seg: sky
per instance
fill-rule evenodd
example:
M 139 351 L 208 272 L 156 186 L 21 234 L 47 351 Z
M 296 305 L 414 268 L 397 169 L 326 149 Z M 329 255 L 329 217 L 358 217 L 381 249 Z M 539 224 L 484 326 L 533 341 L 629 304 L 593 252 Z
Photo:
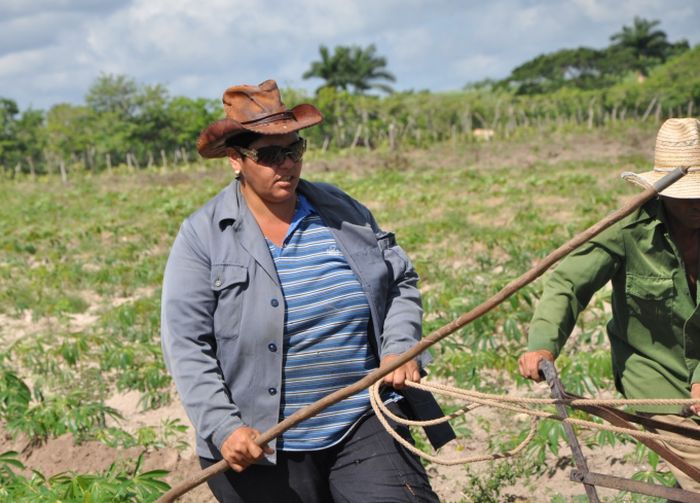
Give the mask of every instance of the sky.
M 507 76 L 513 68 L 541 54 L 581 46 L 602 48 L 608 45 L 610 35 L 633 23 L 634 16 L 659 20 L 670 41 L 688 40 L 691 46 L 700 43 L 700 0 L 241 0 L 0 0 L 0 97 L 14 99 L 22 110 L 31 107 L 45 110 L 61 102 L 81 104 L 91 84 L 101 74 L 126 74 L 141 84 L 163 84 L 171 95 L 219 99 L 226 87 L 237 84 L 256 84 L 272 77 L 282 87 L 294 87 L 312 92 L 323 82 L 319 79 L 302 79 L 302 75 L 319 56 L 319 46 L 356 45 L 364 47 L 375 43 L 377 54 L 387 59 L 387 69 L 396 76 L 395 90 L 429 90 L 434 92 L 458 90 L 470 82 Z

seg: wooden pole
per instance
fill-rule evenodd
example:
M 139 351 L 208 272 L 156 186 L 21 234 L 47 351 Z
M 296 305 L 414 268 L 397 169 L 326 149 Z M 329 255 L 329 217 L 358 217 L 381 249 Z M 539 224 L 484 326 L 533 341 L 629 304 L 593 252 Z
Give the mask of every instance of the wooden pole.
M 649 105 L 642 116 L 641 121 L 645 121 L 651 112 L 658 98 L 657 96 L 654 96 Z
M 352 385 L 334 392 L 299 410 L 256 438 L 255 443 L 261 446 L 269 442 L 290 428 L 304 420 L 317 414 L 326 408 L 344 399 L 369 387 L 444 338 L 462 328 L 469 323 L 489 312 L 517 291 L 535 280 L 559 260 L 590 239 L 631 213 L 667 187 L 685 175 L 686 171 L 681 168 L 676 168 L 621 208 L 579 234 L 549 254 L 541 261 L 520 277 L 512 281 L 496 294 L 480 305 L 422 339 L 411 349 L 403 353 L 388 365 L 376 369 Z M 225 460 L 221 460 L 176 486 L 159 498 L 156 503 L 171 503 L 180 496 L 214 476 L 227 470 L 229 466 Z
M 351 150 L 355 148 L 358 143 L 360 136 L 362 132 L 362 124 L 358 124 L 352 143 L 350 147 Z
M 32 180 L 36 180 L 36 172 L 34 162 L 32 157 L 31 155 L 26 158 L 29 167 L 30 173 Z
M 61 158 L 60 163 L 60 171 L 62 182 L 63 184 L 67 183 L 67 176 L 64 159 Z

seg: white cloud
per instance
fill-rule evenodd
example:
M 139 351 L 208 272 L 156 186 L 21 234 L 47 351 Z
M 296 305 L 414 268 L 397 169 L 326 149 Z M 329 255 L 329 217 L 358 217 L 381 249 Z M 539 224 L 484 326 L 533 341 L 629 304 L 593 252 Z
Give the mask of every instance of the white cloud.
M 605 0 L 573 0 L 573 2 L 581 11 L 581 13 L 593 21 L 600 22 L 609 22 L 618 20 L 622 17 L 628 19 L 627 24 L 635 16 L 639 16 L 647 18 L 661 15 L 666 7 L 675 2 L 672 0 L 619 0 L 615 1 Z
M 610 35 L 631 22 L 634 15 L 660 20 L 671 41 L 686 38 L 693 44 L 700 42 L 698 0 L 493 0 L 489 2 L 470 0 L 353 0 L 345 1 L 309 0 L 287 2 L 280 0 L 211 0 L 204 4 L 199 0 L 0 0 L 0 96 L 16 99 L 22 108 L 31 103 L 44 109 L 59 101 L 81 102 L 89 86 L 101 72 L 127 74 L 142 83 L 164 83 L 173 94 L 218 98 L 227 86 L 241 82 L 254 83 L 273 77 L 281 83 L 313 90 L 320 82 L 300 78 L 318 56 L 319 45 L 376 45 L 379 54 L 387 58 L 389 70 L 397 76 L 396 89 L 460 89 L 465 83 L 489 77 L 502 78 L 514 67 L 535 56 L 562 48 L 579 46 L 604 47 Z

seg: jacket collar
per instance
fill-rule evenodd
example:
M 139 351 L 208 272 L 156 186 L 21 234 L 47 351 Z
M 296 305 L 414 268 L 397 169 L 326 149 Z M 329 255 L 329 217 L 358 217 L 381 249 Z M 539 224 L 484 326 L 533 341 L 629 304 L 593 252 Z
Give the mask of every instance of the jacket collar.
M 250 211 L 240 190 L 240 184 L 238 180 L 234 180 L 223 192 L 223 199 L 222 204 L 217 205 L 214 214 L 214 219 L 218 222 L 219 228 L 223 233 L 229 226 L 237 236 L 237 240 L 241 246 L 265 271 L 275 284 L 279 285 L 278 276 L 264 236 L 253 215 Z
M 216 205 L 214 212 L 214 221 L 218 222 L 219 228 L 222 232 L 228 226 L 241 219 L 244 212 L 248 210 L 247 206 L 240 190 L 240 184 L 238 180 L 234 180 L 222 191 L 222 204 Z

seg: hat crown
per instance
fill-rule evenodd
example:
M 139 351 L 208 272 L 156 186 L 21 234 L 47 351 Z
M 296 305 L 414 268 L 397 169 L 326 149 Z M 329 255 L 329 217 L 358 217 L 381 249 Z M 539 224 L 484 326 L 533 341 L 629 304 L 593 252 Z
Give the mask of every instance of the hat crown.
M 204 158 L 226 157 L 230 148 L 225 144 L 230 137 L 246 132 L 250 132 L 262 135 L 281 135 L 290 133 L 316 125 L 324 119 L 321 113 L 313 104 L 304 103 L 296 105 L 290 110 L 282 103 L 279 90 L 274 80 L 267 80 L 258 85 L 241 85 L 229 87 L 224 93 L 222 100 L 223 101 L 226 118 L 215 121 L 201 132 L 197 140 L 197 149 Z
M 267 80 L 256 86 L 252 85 L 241 85 L 229 87 L 225 92 L 222 99 L 226 116 L 231 119 L 243 124 L 258 121 L 277 114 L 287 112 L 286 106 L 282 103 L 278 86 L 274 80 Z
M 696 167 L 700 167 L 700 121 L 693 118 L 672 118 L 665 121 L 657 134 L 655 150 L 655 168 Z

